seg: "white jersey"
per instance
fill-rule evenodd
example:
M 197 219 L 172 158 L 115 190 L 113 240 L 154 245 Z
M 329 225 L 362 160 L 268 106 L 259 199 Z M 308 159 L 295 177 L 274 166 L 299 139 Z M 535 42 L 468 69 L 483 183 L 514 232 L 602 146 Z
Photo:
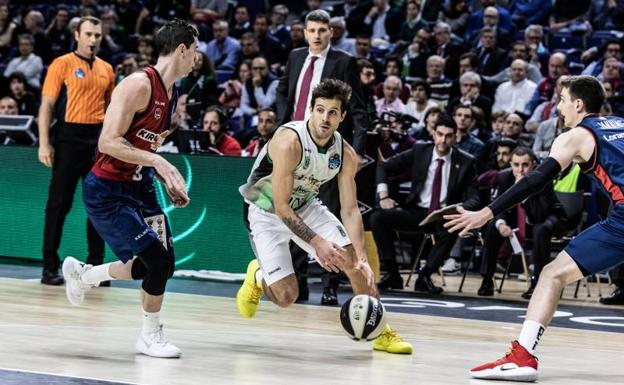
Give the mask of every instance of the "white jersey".
M 302 151 L 300 160 L 294 172 L 294 185 L 289 204 L 294 210 L 298 210 L 316 198 L 321 185 L 333 178 L 339 173 L 343 160 L 343 143 L 341 135 L 337 132 L 334 133 L 333 138 L 327 146 L 319 147 L 311 137 L 306 121 L 292 121 L 281 126 L 278 131 L 289 129 L 297 133 L 301 146 Z M 246 201 L 266 211 L 274 212 L 272 184 L 272 171 L 273 165 L 268 153 L 269 143 L 267 143 L 260 152 L 253 166 L 246 184 L 242 185 L 239 190 Z

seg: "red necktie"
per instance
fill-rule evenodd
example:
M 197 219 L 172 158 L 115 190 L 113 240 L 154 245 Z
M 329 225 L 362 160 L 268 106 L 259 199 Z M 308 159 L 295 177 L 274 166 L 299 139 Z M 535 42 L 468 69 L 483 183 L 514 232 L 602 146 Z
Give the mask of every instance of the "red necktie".
M 437 161 L 437 166 L 435 171 L 432 189 L 431 198 L 429 209 L 429 212 L 432 212 L 436 210 L 440 209 L 440 200 L 442 181 L 442 170 L 445 159 L 439 158 L 435 161 Z
M 517 221 L 518 235 L 518 239 L 521 245 L 524 245 L 526 237 L 526 215 L 525 210 L 522 205 L 523 204 L 519 204 L 515 207 L 517 207 Z
M 314 64 L 318 57 L 312 55 L 310 64 L 307 68 L 302 81 L 299 95 L 294 115 L 294 120 L 304 120 L 308 96 L 313 75 L 314 71 Z

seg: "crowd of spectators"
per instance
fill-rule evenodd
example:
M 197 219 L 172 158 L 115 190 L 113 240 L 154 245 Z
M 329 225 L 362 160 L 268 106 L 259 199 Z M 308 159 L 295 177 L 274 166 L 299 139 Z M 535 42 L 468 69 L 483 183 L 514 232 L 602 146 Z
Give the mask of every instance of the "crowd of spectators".
M 0 115 L 36 115 L 46 68 L 55 57 L 74 50 L 74 31 L 80 16 L 94 16 L 102 20 L 103 39 L 97 55 L 112 64 L 118 81 L 155 61 L 153 32 L 166 21 L 175 17 L 193 21 L 200 32 L 199 56 L 191 73 L 179 82 L 179 100 L 171 123 L 177 130 L 162 148 L 166 151 L 189 151 L 234 156 L 255 156 L 276 127 L 277 94 L 290 51 L 307 45 L 304 35 L 306 14 L 321 8 L 331 14 L 331 46 L 356 57 L 369 117 L 367 154 L 380 162 L 433 138 L 438 118 L 449 114 L 457 126 L 454 146 L 473 156 L 480 183 L 494 188 L 497 172 L 509 166 L 511 152 L 517 147 L 532 149 L 531 153 L 517 153 L 537 161 L 546 156 L 555 137 L 564 130 L 556 110 L 559 84 L 567 75 L 588 74 L 601 80 L 608 96 L 603 112 L 624 113 L 624 83 L 622 77 L 622 32 L 624 28 L 624 0 L 583 0 L 572 2 L 561 0 L 407 0 L 283 1 L 173 0 L 169 1 L 89 0 L 59 2 L 0 0 Z M 399 183 L 409 181 L 409 171 L 387 176 Z M 5 137 L 5 145 L 15 141 Z

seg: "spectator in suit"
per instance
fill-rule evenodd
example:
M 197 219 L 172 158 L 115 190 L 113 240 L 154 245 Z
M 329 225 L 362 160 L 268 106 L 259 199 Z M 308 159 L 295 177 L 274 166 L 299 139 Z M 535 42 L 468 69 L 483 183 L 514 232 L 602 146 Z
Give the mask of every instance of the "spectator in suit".
M 224 20 L 217 20 L 212 25 L 212 30 L 215 38 L 207 44 L 205 51 L 206 54 L 212 61 L 217 70 L 233 70 L 236 68 L 239 58 L 240 49 L 240 44 L 235 38 L 228 36 L 229 32 L 229 24 Z
M 489 121 L 489 118 L 491 111 L 492 100 L 488 97 L 481 94 L 481 79 L 479 75 L 474 72 L 467 72 L 462 74 L 459 80 L 460 86 L 461 96 L 451 99 L 447 107 L 447 111 L 453 111 L 458 105 L 471 106 L 477 106 L 485 113 L 485 119 Z
M 258 114 L 257 136 L 253 138 L 242 152 L 242 156 L 247 157 L 256 157 L 273 135 L 274 132 L 277 127 L 276 122 L 276 115 L 274 110 L 269 108 L 264 108 L 259 111 Z
M 492 100 L 498 84 L 490 81 L 479 73 L 479 65 L 478 56 L 473 52 L 466 52 L 459 57 L 459 76 L 460 76 L 467 72 L 473 72 L 478 74 L 481 84 L 480 89 L 480 93 Z M 459 84 L 459 78 L 453 81 L 451 92 L 451 98 L 459 97 L 461 96 L 461 92 Z
M 493 276 L 495 271 L 497 257 L 503 241 L 510 238 L 513 234 L 513 227 L 518 229 L 516 235 L 520 243 L 524 244 L 528 233 L 533 235 L 532 259 L 535 267 L 529 290 L 522 294 L 522 298 L 530 298 L 542 268 L 547 264 L 550 258 L 550 240 L 553 234 L 563 233 L 566 229 L 560 205 L 555 197 L 552 183 L 548 184 L 545 188 L 512 209 L 498 215 L 485 227 L 484 242 L 484 254 L 481 268 L 482 282 L 478 292 L 479 296 L 491 296 L 494 292 Z M 496 196 L 500 195 L 531 172 L 537 166 L 537 159 L 534 153 L 528 148 L 520 146 L 513 150 L 511 158 L 511 168 L 503 171 L 498 174 L 496 182 Z
M 384 68 L 383 63 L 378 60 L 371 54 L 372 44 L 370 34 L 363 33 L 356 36 L 356 58 L 361 59 L 365 59 L 372 63 L 375 69 L 376 75 L 379 79 L 382 75 Z
M 412 77 L 427 78 L 426 65 L 427 60 L 431 53 L 430 41 L 431 37 L 431 33 L 428 28 L 424 27 L 419 29 L 409 45 L 402 54 L 403 67 L 408 67 L 408 75 Z
M 56 13 L 45 32 L 51 45 L 50 48 L 52 57 L 56 57 L 68 52 L 71 50 L 72 42 L 72 34 L 69 28 L 69 11 L 65 5 L 59 5 L 56 10 Z
M 332 30 L 332 36 L 330 40 L 332 48 L 342 50 L 348 53 L 353 56 L 356 56 L 355 39 L 347 37 L 346 27 L 346 23 L 343 17 L 332 17 L 330 20 L 330 26 Z
M 495 29 L 486 26 L 481 29 L 478 47 L 473 52 L 478 56 L 479 64 L 479 74 L 486 76 L 491 76 L 496 74 L 502 70 L 504 66 L 507 54 L 504 50 L 496 46 L 497 38 Z
M 352 95 L 347 110 L 347 115 L 337 130 L 353 147 L 360 156 L 364 156 L 366 149 L 366 133 L 368 121 L 363 90 L 359 74 L 356 58 L 342 51 L 330 47 L 331 30 L 329 13 L 320 9 L 308 13 L 305 20 L 305 36 L 310 46 L 293 50 L 289 55 L 284 74 L 280 79 L 277 91 L 277 120 L 279 126 L 291 120 L 306 120 L 311 112 L 308 106 L 313 88 L 318 85 L 321 79 L 330 78 L 341 80 L 352 86 Z M 301 263 L 307 259 L 307 255 L 302 249 L 292 247 L 291 251 L 297 271 L 300 293 L 300 299 L 304 300 L 307 292 L 307 263 Z M 340 210 L 338 196 L 338 187 L 335 181 L 322 185 L 319 194 L 321 201 L 340 219 Z M 324 292 L 320 303 L 328 305 L 337 304 L 337 288 L 339 284 L 339 276 L 327 273 L 323 275 Z
M 410 44 L 419 29 L 427 27 L 427 22 L 423 20 L 420 14 L 420 3 L 415 0 L 409 0 L 406 4 L 406 14 L 405 19 L 402 23 L 400 29 L 398 41 L 399 43 Z
M 290 43 L 290 28 L 286 23 L 289 13 L 289 9 L 283 4 L 278 4 L 273 7 L 271 14 L 271 24 L 269 27 L 269 34 L 279 41 L 284 46 L 288 46 Z
M 457 127 L 453 119 L 447 115 L 441 115 L 435 123 L 434 143 L 417 143 L 412 148 L 378 164 L 377 177 L 377 191 L 379 195 L 381 209 L 374 212 L 371 218 L 371 226 L 380 256 L 387 270 L 387 274 L 378 285 L 380 290 L 403 289 L 403 282 L 397 266 L 394 245 L 395 231 L 433 231 L 436 242 L 427 259 L 427 265 L 421 271 L 415 285 L 415 291 L 433 294 L 442 293 L 442 288 L 435 286 L 429 277 L 449 255 L 457 236 L 446 231 L 440 222 L 423 228 L 417 226 L 430 212 L 451 204 L 463 203 L 464 207 L 477 207 L 479 202 L 475 184 L 475 171 L 474 158 L 460 150 L 454 148 Z M 394 199 L 390 196 L 387 175 L 391 173 L 403 172 L 411 167 L 411 190 L 403 205 L 399 207 Z
M 484 15 L 486 7 L 495 7 L 498 12 L 499 18 L 498 24 L 503 31 L 511 31 L 512 27 L 512 21 L 510 12 L 504 7 L 496 4 L 497 0 L 480 0 L 481 7 L 483 8 L 478 11 L 471 13 L 468 19 L 466 30 L 464 35 L 464 39 L 469 40 L 471 36 L 476 36 L 480 30 L 484 27 Z
M 393 43 L 397 41 L 399 35 L 402 19 L 401 12 L 398 10 L 391 7 L 388 0 L 373 0 L 373 1 L 364 20 L 364 24 L 371 34 L 372 40 L 381 39 Z
M 283 51 L 284 47 L 282 43 L 268 33 L 269 20 L 267 16 L 263 14 L 257 14 L 254 20 L 253 29 L 261 55 L 266 58 L 271 66 L 280 64 L 283 60 L 284 53 Z
M 305 27 L 303 22 L 299 20 L 294 20 L 290 26 L 290 38 L 288 42 L 290 44 L 286 48 L 286 52 L 289 52 L 295 49 L 308 46 L 305 38 L 304 31 Z
M 457 148 L 471 155 L 476 159 L 480 159 L 482 153 L 484 148 L 484 143 L 469 131 L 474 118 L 471 106 L 457 105 L 453 112 L 453 118 L 457 127 L 457 133 L 456 144 Z M 481 169 L 480 164 L 477 164 L 479 170 Z
M 509 113 L 515 112 L 526 113 L 526 108 L 527 104 L 531 99 L 537 87 L 535 83 L 527 79 L 528 63 L 521 59 L 515 59 L 511 66 L 511 80 L 503 83 L 498 87 L 495 95 L 494 104 L 491 111 L 499 111 L 503 110 Z
M 260 50 L 256 36 L 252 32 L 248 32 L 243 34 L 240 40 L 241 51 L 240 52 L 240 60 L 243 61 L 249 60 L 250 61 L 259 56 L 261 56 Z
M 427 81 L 430 86 L 432 91 L 431 98 L 442 105 L 446 105 L 448 102 L 452 85 L 452 81 L 444 76 L 445 60 L 441 56 L 433 55 L 427 59 L 426 63 Z
M 544 27 L 539 24 L 531 24 L 524 30 L 524 39 L 529 47 L 529 62 L 540 66 L 543 74 L 546 67 L 548 67 L 548 62 L 550 54 L 544 43 Z
M 434 33 L 435 47 L 433 48 L 433 52 L 445 59 L 445 76 L 451 79 L 457 78 L 458 72 L 458 65 L 459 57 L 462 51 L 461 46 L 461 42 L 453 39 L 450 25 L 443 22 L 437 22 L 434 28 Z
M 202 120 L 203 131 L 208 132 L 210 141 L 208 151 L 212 152 L 218 155 L 241 156 L 242 151 L 239 142 L 231 136 L 227 134 L 228 128 L 228 118 L 226 113 L 221 107 L 215 106 L 210 106 L 205 110 Z
M 252 26 L 251 26 L 249 9 L 246 5 L 238 3 L 234 9 L 234 22 L 230 32 L 230 36 L 235 39 L 240 40 L 243 35 L 248 32 L 253 32 Z

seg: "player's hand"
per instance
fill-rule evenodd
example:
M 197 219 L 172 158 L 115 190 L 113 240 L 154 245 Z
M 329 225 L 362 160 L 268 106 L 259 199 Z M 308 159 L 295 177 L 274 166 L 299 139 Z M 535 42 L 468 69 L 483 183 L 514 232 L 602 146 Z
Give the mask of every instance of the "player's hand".
M 53 162 L 54 158 L 54 148 L 50 145 L 42 145 L 40 144 L 38 151 L 38 158 L 41 163 L 48 167 L 52 167 Z
M 391 198 L 387 197 L 388 198 L 382 199 L 380 201 L 380 207 L 383 209 L 390 209 L 394 208 L 398 206 L 397 202 L 395 201 Z
M 337 273 L 341 271 L 345 265 L 348 259 L 348 254 L 347 250 L 340 246 L 318 236 L 317 236 L 309 243 L 314 247 L 320 263 L 323 268 L 328 271 L 332 271 Z
M 165 184 L 168 195 L 170 196 L 174 204 L 180 204 L 182 208 L 187 205 L 190 200 L 186 192 L 186 186 L 183 178 L 177 169 L 162 157 L 158 157 L 154 164 L 154 168 Z
M 501 236 L 507 238 L 511 236 L 513 232 L 513 231 L 510 226 L 509 226 L 505 224 L 501 224 L 498 229 L 499 232 Z
M 444 215 L 444 217 L 447 221 L 443 226 L 450 232 L 454 232 L 460 229 L 459 237 L 468 237 L 471 229 L 478 229 L 488 222 L 493 216 L 492 211 L 487 207 L 484 208 L 478 211 L 469 211 L 461 207 L 457 208 L 458 213 L 454 214 Z
M 172 204 L 177 208 L 183 208 L 187 206 L 190 202 L 190 199 L 187 195 L 186 197 L 180 196 L 176 196 L 173 192 L 168 189 L 166 185 L 165 184 L 165 188 L 169 197 L 170 197 Z
M 366 277 L 367 285 L 369 289 L 369 295 L 371 296 L 378 297 L 379 295 L 375 280 L 374 274 L 368 262 L 364 261 L 359 261 L 356 269 L 361 271 L 364 275 Z

